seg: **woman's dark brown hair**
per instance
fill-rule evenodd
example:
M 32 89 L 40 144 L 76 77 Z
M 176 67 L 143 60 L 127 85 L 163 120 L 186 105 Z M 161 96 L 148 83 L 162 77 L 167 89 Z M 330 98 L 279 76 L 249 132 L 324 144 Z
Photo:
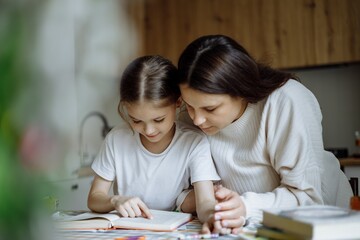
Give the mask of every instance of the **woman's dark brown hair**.
M 234 97 L 242 97 L 251 103 L 255 103 L 269 96 L 273 91 L 281 86 L 290 79 L 298 79 L 293 74 L 280 71 L 256 62 L 245 49 L 241 45 L 231 38 L 223 35 L 207 35 L 197 39 L 188 45 L 179 58 L 178 67 L 180 77 L 179 84 L 187 84 L 190 88 L 207 93 L 214 94 L 228 94 Z

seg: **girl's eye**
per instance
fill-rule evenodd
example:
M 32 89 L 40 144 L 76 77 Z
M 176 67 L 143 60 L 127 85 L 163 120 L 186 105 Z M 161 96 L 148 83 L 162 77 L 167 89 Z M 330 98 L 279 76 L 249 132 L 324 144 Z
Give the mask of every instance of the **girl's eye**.
M 157 123 L 163 122 L 165 118 L 161 118 L 163 119 L 159 119 L 153 120 Z
M 138 124 L 142 121 L 134 120 L 135 119 L 132 120 L 134 124 Z

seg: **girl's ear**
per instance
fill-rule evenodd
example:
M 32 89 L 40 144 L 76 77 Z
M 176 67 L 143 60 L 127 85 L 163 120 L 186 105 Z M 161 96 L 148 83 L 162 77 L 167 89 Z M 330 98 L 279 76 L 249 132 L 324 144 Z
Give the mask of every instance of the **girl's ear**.
M 180 107 L 182 103 L 182 99 L 180 96 L 176 102 L 176 107 Z

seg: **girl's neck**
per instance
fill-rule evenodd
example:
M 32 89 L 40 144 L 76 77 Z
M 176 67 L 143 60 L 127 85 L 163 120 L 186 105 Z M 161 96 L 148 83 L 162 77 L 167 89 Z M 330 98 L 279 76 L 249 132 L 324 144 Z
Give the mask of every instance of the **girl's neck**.
M 146 149 L 150 152 L 155 154 L 159 154 L 166 150 L 167 148 L 170 144 L 175 134 L 176 127 L 175 122 L 173 126 L 171 129 L 160 141 L 156 142 L 151 142 L 147 140 L 144 136 L 140 134 L 140 138 L 141 142 Z

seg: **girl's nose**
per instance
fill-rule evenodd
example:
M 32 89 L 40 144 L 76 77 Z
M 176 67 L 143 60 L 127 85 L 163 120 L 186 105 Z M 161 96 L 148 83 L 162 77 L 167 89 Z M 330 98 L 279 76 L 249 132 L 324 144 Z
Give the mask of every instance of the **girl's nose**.
M 147 124 L 146 126 L 145 124 L 145 129 L 144 130 L 146 135 L 150 135 L 155 132 L 155 129 L 153 125 L 151 124 Z

